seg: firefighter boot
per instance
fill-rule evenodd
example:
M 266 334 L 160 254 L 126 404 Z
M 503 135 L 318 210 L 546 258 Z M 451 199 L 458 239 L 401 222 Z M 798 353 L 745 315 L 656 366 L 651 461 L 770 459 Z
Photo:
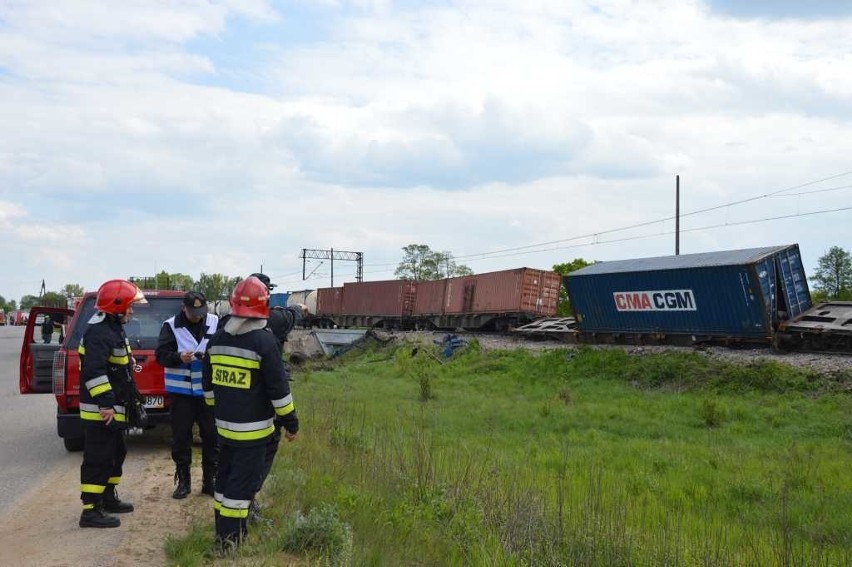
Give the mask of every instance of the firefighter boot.
M 79 526 L 82 528 L 88 527 L 97 528 L 108 528 L 119 527 L 121 523 L 119 518 L 104 513 L 103 506 L 99 502 L 94 508 L 88 509 L 84 509 L 79 520 Z
M 132 503 L 122 501 L 118 496 L 115 485 L 108 485 L 104 493 L 103 504 L 104 511 L 110 513 L 128 513 L 133 511 L 134 507 Z
M 202 474 L 202 484 L 201 493 L 212 497 L 214 495 L 215 479 L 215 468 L 211 467 L 203 467 Z
M 175 474 L 175 481 L 177 485 L 172 495 L 172 498 L 179 499 L 186 498 L 191 492 L 191 482 L 190 469 L 188 465 L 178 465 Z

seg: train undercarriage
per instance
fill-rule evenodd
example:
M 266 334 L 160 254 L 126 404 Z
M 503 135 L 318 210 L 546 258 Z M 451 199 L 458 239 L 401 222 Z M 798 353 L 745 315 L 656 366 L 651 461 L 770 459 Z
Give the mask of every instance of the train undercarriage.
M 792 320 L 783 322 L 776 333 L 774 345 L 778 350 L 821 352 L 852 354 L 852 301 L 835 301 L 816 304 L 808 310 Z
M 769 347 L 782 352 L 807 352 L 841 354 L 852 354 L 852 302 L 836 301 L 817 304 L 795 318 L 781 324 L 773 336 L 733 336 L 702 333 L 664 333 L 629 330 L 621 330 L 606 332 L 583 332 L 572 318 L 546 318 L 518 328 L 517 332 L 528 336 L 556 338 L 568 343 L 595 344 L 666 345 L 679 346 L 716 345 L 736 348 L 751 347 Z

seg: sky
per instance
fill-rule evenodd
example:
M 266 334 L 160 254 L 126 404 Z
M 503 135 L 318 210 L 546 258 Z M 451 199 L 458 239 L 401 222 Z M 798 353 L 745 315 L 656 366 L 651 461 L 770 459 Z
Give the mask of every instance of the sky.
M 9 300 L 74 283 L 93 291 L 106 279 L 148 276 L 158 272 L 244 276 L 262 269 L 285 291 L 331 286 L 354 279 L 355 262 L 300 259 L 302 249 L 362 251 L 364 280 L 392 279 L 405 245 L 416 243 L 449 253 L 477 273 L 522 267 L 545 268 L 577 258 L 601 261 L 675 254 L 676 178 L 680 180 L 680 250 L 682 254 L 798 243 L 809 275 L 830 246 L 852 247 L 852 3 L 829 0 L 524 0 L 122 0 L 0 0 L 0 295 Z

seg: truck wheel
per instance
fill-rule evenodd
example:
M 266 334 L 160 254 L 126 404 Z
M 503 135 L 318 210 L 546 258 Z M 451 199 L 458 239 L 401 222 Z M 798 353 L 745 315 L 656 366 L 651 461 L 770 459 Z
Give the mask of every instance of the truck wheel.
M 84 446 L 84 442 L 83 438 L 63 438 L 63 442 L 65 447 L 67 451 L 72 452 L 77 452 L 83 450 Z

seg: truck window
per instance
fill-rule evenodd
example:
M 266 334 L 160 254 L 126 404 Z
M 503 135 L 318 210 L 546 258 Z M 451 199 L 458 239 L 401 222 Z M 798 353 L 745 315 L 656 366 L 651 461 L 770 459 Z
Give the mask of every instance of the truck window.
M 160 330 L 164 321 L 181 311 L 182 297 L 158 297 L 146 296 L 148 304 L 137 304 L 133 306 L 134 313 L 132 318 L 125 326 L 125 332 L 133 350 L 152 350 L 156 348 Z M 95 312 L 95 297 L 87 297 L 79 306 L 78 322 L 72 331 L 68 343 L 68 349 L 73 350 L 77 348 L 89 321 Z

